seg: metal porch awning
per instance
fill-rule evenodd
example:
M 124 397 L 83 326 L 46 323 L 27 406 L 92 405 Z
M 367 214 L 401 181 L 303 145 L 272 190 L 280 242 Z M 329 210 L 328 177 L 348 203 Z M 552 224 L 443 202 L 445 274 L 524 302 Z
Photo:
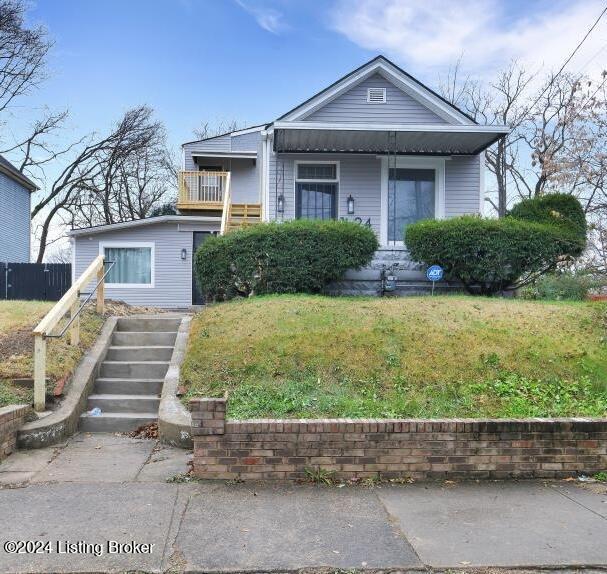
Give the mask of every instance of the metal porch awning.
M 274 127 L 274 151 L 285 153 L 318 153 L 322 152 L 345 153 L 443 155 L 469 155 L 479 153 L 510 132 L 507 126 L 454 125 L 413 125 L 323 124 L 316 122 L 275 122 Z

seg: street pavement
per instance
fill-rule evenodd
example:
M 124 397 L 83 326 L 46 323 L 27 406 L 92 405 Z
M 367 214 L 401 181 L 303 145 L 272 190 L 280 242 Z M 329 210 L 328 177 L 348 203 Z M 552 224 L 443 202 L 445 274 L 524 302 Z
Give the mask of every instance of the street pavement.
M 108 434 L 78 434 L 59 447 L 16 453 L 0 464 L 0 573 L 127 572 L 263 572 L 380 570 L 392 571 L 501 569 L 602 570 L 607 567 L 607 486 L 583 485 L 570 481 L 438 482 L 400 485 L 350 486 L 343 487 L 269 483 L 182 482 L 192 454 L 148 440 Z M 31 541 L 14 554 L 11 542 Z

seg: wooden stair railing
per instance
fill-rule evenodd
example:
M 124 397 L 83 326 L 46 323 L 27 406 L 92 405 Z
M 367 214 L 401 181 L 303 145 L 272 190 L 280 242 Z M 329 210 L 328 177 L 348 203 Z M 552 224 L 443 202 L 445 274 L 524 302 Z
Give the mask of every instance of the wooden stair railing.
M 224 192 L 223 206 L 220 231 L 220 235 L 224 235 L 228 229 L 229 215 L 231 204 L 231 172 L 227 172 L 226 179 L 226 184 Z
M 100 254 L 73 284 L 70 288 L 45 316 L 33 330 L 34 340 L 34 409 L 39 412 L 45 410 L 46 384 L 46 338 L 61 338 L 69 328 L 70 336 L 70 344 L 74 346 L 78 345 L 80 340 L 80 314 L 84 307 L 96 291 L 96 311 L 100 314 L 104 314 L 104 295 L 105 277 L 113 264 L 106 270 L 104 256 Z M 84 288 L 97 277 L 97 283 L 86 299 L 81 303 L 80 298 Z M 53 334 L 53 331 L 68 312 L 70 313 L 70 319 L 59 334 Z

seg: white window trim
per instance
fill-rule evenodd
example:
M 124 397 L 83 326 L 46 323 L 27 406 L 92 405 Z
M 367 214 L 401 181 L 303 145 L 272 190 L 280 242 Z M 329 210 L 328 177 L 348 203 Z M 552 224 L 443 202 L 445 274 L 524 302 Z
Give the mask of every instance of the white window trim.
M 336 160 L 294 160 L 293 169 L 294 169 L 293 180 L 293 209 L 294 219 L 297 219 L 297 199 L 296 197 L 297 183 L 311 183 L 337 183 L 337 189 L 335 198 L 336 206 L 335 205 L 336 220 L 339 220 L 340 216 L 340 161 Z M 301 164 L 331 164 L 336 166 L 336 179 L 320 179 L 314 178 L 310 179 L 304 178 L 298 178 L 298 166 Z
M 413 169 L 433 169 L 435 172 L 435 212 L 434 217 L 437 219 L 445 219 L 445 158 L 413 157 L 405 157 L 401 156 L 396 158 L 396 168 Z M 388 243 L 388 186 L 389 170 L 393 166 L 393 159 L 386 156 L 380 156 L 382 165 L 381 170 L 381 199 L 380 242 L 381 246 L 400 246 L 405 245 L 403 241 L 392 242 Z
M 105 287 L 110 289 L 115 288 L 119 289 L 128 288 L 155 288 L 155 242 L 139 242 L 117 241 L 105 241 L 103 242 L 99 242 L 99 254 L 104 255 L 105 247 L 114 248 L 151 248 L 151 283 L 112 283 L 106 282 Z

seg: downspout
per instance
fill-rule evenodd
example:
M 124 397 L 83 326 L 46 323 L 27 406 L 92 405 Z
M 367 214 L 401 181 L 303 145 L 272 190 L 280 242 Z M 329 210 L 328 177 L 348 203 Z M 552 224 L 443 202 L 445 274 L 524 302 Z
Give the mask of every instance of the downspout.
M 268 132 L 265 130 L 261 130 L 261 154 L 260 177 L 260 188 L 259 195 L 261 206 L 261 221 L 267 221 L 267 209 L 266 188 L 268 184 L 268 168 L 269 160 L 267 156 L 267 148 Z

